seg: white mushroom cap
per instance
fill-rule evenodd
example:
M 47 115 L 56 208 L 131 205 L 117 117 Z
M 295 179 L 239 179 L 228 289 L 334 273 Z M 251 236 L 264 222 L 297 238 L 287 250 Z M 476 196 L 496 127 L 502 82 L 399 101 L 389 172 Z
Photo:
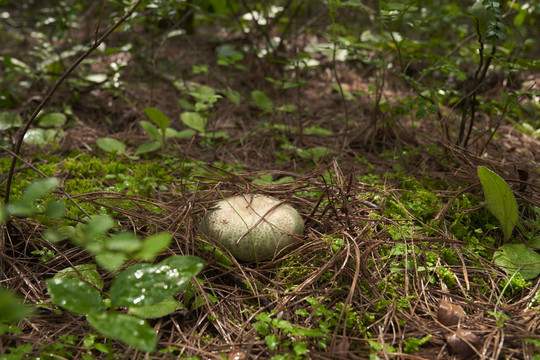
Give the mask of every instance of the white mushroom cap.
M 225 246 L 238 261 L 256 261 L 273 256 L 282 249 L 295 241 L 294 235 L 301 235 L 304 230 L 304 223 L 299 213 L 291 206 L 279 200 L 263 195 L 238 195 L 218 202 L 215 209 L 210 211 L 203 219 L 201 229 L 206 235 Z

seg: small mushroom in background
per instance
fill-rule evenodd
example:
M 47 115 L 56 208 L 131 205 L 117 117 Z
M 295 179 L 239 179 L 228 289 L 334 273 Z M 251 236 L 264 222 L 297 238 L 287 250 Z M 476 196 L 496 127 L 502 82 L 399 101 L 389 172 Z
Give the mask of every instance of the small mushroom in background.
M 470 358 L 476 354 L 476 350 L 480 342 L 480 338 L 469 330 L 464 330 L 460 329 L 453 333 L 446 335 L 446 340 L 450 348 L 454 354 L 464 359 Z
M 204 218 L 201 224 L 201 230 L 205 235 L 222 244 L 237 260 L 249 262 L 257 261 L 274 256 L 281 250 L 296 241 L 295 236 L 304 234 L 304 222 L 299 213 L 291 206 L 282 201 L 263 195 L 238 195 L 219 201 L 216 205 Z
M 450 326 L 457 325 L 462 321 L 466 314 L 462 307 L 445 300 L 440 300 L 438 309 L 437 314 L 437 320 L 442 324 L 446 326 Z

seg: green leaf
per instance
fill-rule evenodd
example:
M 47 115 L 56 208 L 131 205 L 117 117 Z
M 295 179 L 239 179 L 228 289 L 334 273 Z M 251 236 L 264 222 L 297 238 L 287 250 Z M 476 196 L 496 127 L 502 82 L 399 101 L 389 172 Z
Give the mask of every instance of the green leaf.
M 38 125 L 41 127 L 59 127 L 65 124 L 67 118 L 66 117 L 63 113 L 53 112 L 52 113 L 48 113 L 42 116 L 39 116 L 38 121 Z
M 227 89 L 223 91 L 223 92 L 226 98 L 234 104 L 237 105 L 239 105 L 241 98 L 239 93 L 233 90 Z
M 522 244 L 508 244 L 498 247 L 500 251 L 495 253 L 493 257 L 495 263 L 502 268 L 509 274 L 512 275 L 517 271 L 521 274 L 524 280 L 530 280 L 536 278 L 540 273 L 540 254 L 528 247 Z
M 194 112 L 183 112 L 180 116 L 181 119 L 184 124 L 200 133 L 205 133 L 206 129 L 206 127 L 207 119 L 198 113 Z
M 181 290 L 181 286 L 201 271 L 204 265 L 204 261 L 198 257 L 190 256 L 172 256 L 157 264 L 153 265 L 144 263 L 135 265 L 130 267 L 118 275 L 116 279 L 113 283 L 110 290 L 110 297 L 113 304 L 121 306 L 140 306 L 154 304 L 158 303 L 168 296 L 175 295 Z
M 65 213 L 65 208 L 62 202 L 56 201 L 51 201 L 51 202 L 47 204 L 47 206 L 45 210 L 45 215 L 50 219 L 60 219 Z
M 170 124 L 170 119 L 158 109 L 152 107 L 148 107 L 144 109 L 146 114 L 150 119 L 156 123 L 161 130 L 162 133 L 166 133 L 165 132 L 167 128 Z
M 273 351 L 278 347 L 280 343 L 279 338 L 275 335 L 272 334 L 265 336 L 265 341 L 268 347 L 271 351 Z
M 105 336 L 119 340 L 125 344 L 146 352 L 150 352 L 154 351 L 157 344 L 157 336 L 154 330 L 142 319 L 127 314 L 111 313 L 113 314 L 104 313 L 97 315 L 91 315 L 87 316 L 88 323 Z
M 14 322 L 27 317 L 31 316 L 33 312 L 31 308 L 23 304 L 19 297 L 14 294 L 8 290 L 0 286 L 0 324 Z
M 96 140 L 96 145 L 102 150 L 108 153 L 124 154 L 126 149 L 125 144 L 115 139 L 111 138 L 100 138 Z
M 142 247 L 137 254 L 137 258 L 147 261 L 151 261 L 159 254 L 167 248 L 171 241 L 171 234 L 166 232 L 155 234 L 148 237 L 143 241 Z
M 140 124 L 148 135 L 153 139 L 158 142 L 162 144 L 163 140 L 162 138 L 162 134 L 158 128 L 157 128 L 151 123 L 147 121 L 140 121 Z
M 195 110 L 195 106 L 190 103 L 186 100 L 180 98 L 178 101 L 181 107 L 187 110 Z
M 130 253 L 138 250 L 141 248 L 142 244 L 141 240 L 136 236 L 132 233 L 128 232 L 116 234 L 109 236 L 111 237 L 105 240 L 105 247 L 109 250 L 116 251 L 120 251 L 126 253 Z
M 173 312 L 178 308 L 180 304 L 175 300 L 173 296 L 169 296 L 164 299 L 160 302 L 155 304 L 137 307 L 129 307 L 129 311 L 133 314 L 140 317 L 145 318 L 159 318 L 167 315 Z
M 99 265 L 105 269 L 111 271 L 115 271 L 123 265 L 127 258 L 126 254 L 119 252 L 115 252 L 111 251 L 109 252 L 101 252 L 96 255 L 96 260 Z
M 504 180 L 494 172 L 482 166 L 478 168 L 478 173 L 483 189 L 489 211 L 496 217 L 501 225 L 504 235 L 505 240 L 509 239 L 518 219 L 518 214 L 517 203 L 512 192 Z
M 160 149 L 162 146 L 161 142 L 155 141 L 149 141 L 144 143 L 138 147 L 135 153 L 137 155 L 153 152 Z
M 166 137 L 174 137 L 182 139 L 187 139 L 197 134 L 196 130 L 190 129 L 186 129 L 181 131 L 177 131 L 171 128 L 168 128 L 166 132 Z
M 264 92 L 258 90 L 254 90 L 251 94 L 253 100 L 257 106 L 266 112 L 272 112 L 274 107 L 274 105 Z
M 29 185 L 24 192 L 20 202 L 27 204 L 31 204 L 36 201 L 41 199 L 45 196 L 53 191 L 58 185 L 59 181 L 55 178 L 44 179 L 38 180 Z
M 52 303 L 78 314 L 95 314 L 104 312 L 105 308 L 102 299 L 98 290 L 93 287 L 87 282 L 79 278 L 76 278 L 62 273 L 58 273 L 51 279 L 46 280 L 46 282 Z
M 65 275 L 73 277 L 82 277 L 86 281 L 101 290 L 103 289 L 103 285 L 104 283 L 101 275 L 97 272 L 95 264 L 82 264 L 74 267 L 69 267 L 62 270 L 58 273 Z
M 17 113 L 13 112 L 0 112 L 0 131 L 8 130 L 9 129 L 22 126 L 23 122 L 22 119 Z
M 86 241 L 91 241 L 95 240 L 98 236 L 102 235 L 113 227 L 114 227 L 115 223 L 109 216 L 101 215 L 97 215 L 92 217 L 90 221 L 86 224 L 82 225 L 83 232 Z

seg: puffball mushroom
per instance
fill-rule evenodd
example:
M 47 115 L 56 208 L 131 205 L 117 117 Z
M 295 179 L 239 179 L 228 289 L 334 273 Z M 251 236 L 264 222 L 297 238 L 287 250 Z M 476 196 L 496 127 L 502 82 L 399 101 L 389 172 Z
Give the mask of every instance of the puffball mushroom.
M 301 235 L 304 230 L 304 223 L 299 213 L 291 206 L 282 201 L 267 196 L 249 194 L 251 195 L 238 195 L 219 201 L 214 209 L 205 216 L 201 224 L 201 229 L 205 235 L 222 244 L 237 260 L 249 262 L 261 260 L 272 256 L 295 241 L 295 235 Z

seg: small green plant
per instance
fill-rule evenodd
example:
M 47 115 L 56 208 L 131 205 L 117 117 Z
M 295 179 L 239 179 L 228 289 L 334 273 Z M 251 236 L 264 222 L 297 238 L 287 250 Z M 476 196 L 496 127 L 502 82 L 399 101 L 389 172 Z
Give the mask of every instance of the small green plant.
M 509 239 L 516 224 L 518 219 L 518 214 L 517 203 L 512 192 L 504 180 L 494 172 L 484 167 L 479 167 L 478 174 L 483 188 L 489 211 L 496 217 L 502 228 L 505 241 Z M 506 271 L 512 276 L 518 271 L 524 280 L 528 280 L 536 278 L 540 273 L 540 254 L 535 251 L 535 240 L 531 239 L 530 244 L 504 244 L 499 249 L 500 251 L 494 254 L 493 258 L 495 263 Z
M 501 225 L 504 235 L 504 240 L 508 240 L 511 236 L 513 230 L 518 221 L 518 214 L 517 203 L 511 190 L 503 179 L 497 174 L 485 167 L 482 166 L 478 168 L 478 173 L 487 203 L 488 209 L 497 219 Z
M 275 353 L 279 351 L 284 353 L 274 355 L 271 359 L 277 360 L 286 359 L 304 359 L 308 352 L 307 343 L 303 339 L 306 337 L 316 338 L 326 345 L 325 339 L 329 336 L 321 329 L 304 329 L 292 324 L 288 321 L 270 317 L 274 314 L 264 312 L 257 315 L 254 319 L 259 320 L 253 326 L 264 339 L 270 351 Z
M 119 311 L 120 307 L 128 307 L 131 313 L 145 314 L 150 310 L 161 309 L 161 315 L 167 315 L 175 310 L 177 306 L 170 306 L 172 297 L 181 291 L 186 283 L 200 272 L 204 265 L 204 261 L 194 256 L 172 256 L 157 264 L 141 263 L 129 267 L 118 275 L 111 286 L 109 292 L 109 298 L 102 298 L 103 288 L 103 281 L 94 264 L 85 264 L 65 269 L 46 281 L 52 303 L 74 313 L 85 315 L 88 322 L 99 332 L 105 336 L 119 340 L 142 351 L 150 352 L 154 351 L 157 344 L 157 335 L 150 325 L 142 318 Z

